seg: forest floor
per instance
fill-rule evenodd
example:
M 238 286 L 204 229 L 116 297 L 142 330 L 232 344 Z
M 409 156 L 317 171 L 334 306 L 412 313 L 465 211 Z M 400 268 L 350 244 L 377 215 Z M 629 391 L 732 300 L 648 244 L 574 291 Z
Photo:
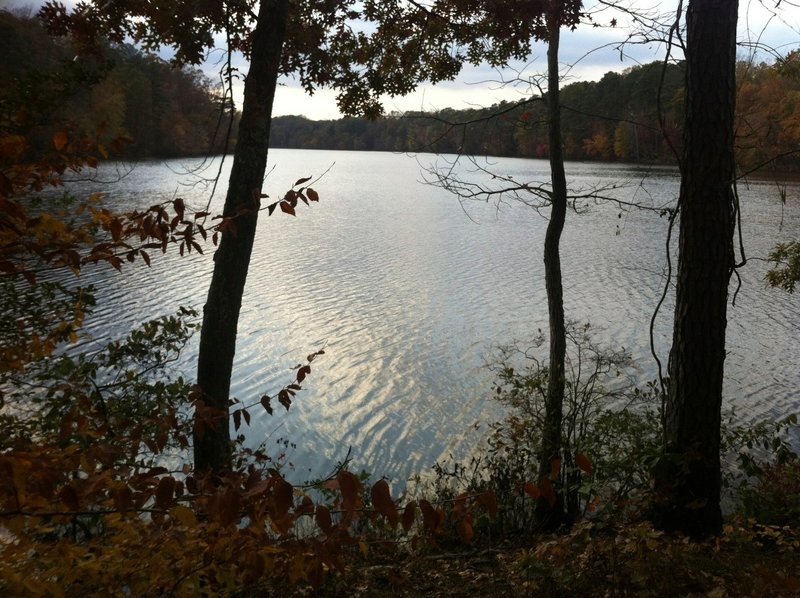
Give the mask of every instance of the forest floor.
M 346 574 L 331 576 L 321 590 L 298 590 L 294 596 L 347 597 L 453 597 L 484 596 L 488 598 L 512 596 L 637 596 L 780 597 L 800 596 L 800 530 L 746 524 L 728 525 L 720 538 L 700 543 L 655 531 L 644 523 L 610 530 L 583 524 L 567 534 L 514 539 L 496 543 L 434 551 L 403 558 L 375 555 L 351 564 Z

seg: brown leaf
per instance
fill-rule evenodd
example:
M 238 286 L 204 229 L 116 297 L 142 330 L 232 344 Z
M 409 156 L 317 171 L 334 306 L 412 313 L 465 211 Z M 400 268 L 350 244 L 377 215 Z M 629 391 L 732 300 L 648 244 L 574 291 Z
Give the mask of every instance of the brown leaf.
M 480 495 L 480 501 L 485 508 L 491 520 L 497 519 L 498 510 L 495 492 L 493 490 L 489 490 Z
M 122 221 L 118 218 L 113 218 L 109 224 L 109 228 L 112 235 L 112 237 L 115 242 L 120 242 L 123 228 Z
M 270 403 L 271 399 L 268 395 L 263 395 L 260 400 L 261 404 L 267 412 L 271 415 L 273 414 L 273 410 Z
M 418 503 L 423 515 L 423 524 L 430 532 L 437 532 L 439 525 L 439 518 L 438 514 L 429 501 L 423 499 Z
M 231 488 L 223 492 L 225 493 L 220 497 L 218 517 L 221 525 L 226 526 L 232 525 L 239 521 L 239 516 L 241 500 L 241 496 L 236 489 Z
M 343 506 L 346 511 L 352 511 L 360 508 L 364 505 L 361 496 L 363 488 L 361 483 L 357 476 L 346 470 L 341 470 L 337 477 L 342 495 L 343 499 Z
M 306 190 L 306 194 L 309 200 L 311 201 L 318 202 L 319 200 L 319 196 L 317 192 L 311 188 L 307 188 Z
M 410 501 L 406 506 L 403 512 L 402 517 L 402 526 L 404 531 L 407 532 L 410 530 L 414 522 L 416 515 L 416 511 L 417 505 L 415 501 Z
M 298 186 L 303 184 L 304 183 L 309 181 L 312 177 L 308 176 L 310 177 L 306 177 L 298 179 L 295 183 L 294 186 Z
M 294 500 L 293 491 L 293 486 L 288 482 L 282 478 L 278 477 L 275 484 L 274 495 L 274 503 L 277 511 L 276 516 L 279 518 L 283 518 L 289 511 L 292 508 Z
M 284 200 L 280 202 L 280 207 L 283 212 L 291 215 L 296 216 L 294 207 L 289 202 Z
M 330 535 L 332 528 L 332 524 L 330 512 L 324 505 L 317 505 L 315 517 L 317 524 L 320 528 L 326 535 Z
M 534 498 L 538 498 L 541 494 L 539 487 L 531 482 L 527 482 L 524 486 L 525 493 Z
M 71 484 L 68 484 L 63 487 L 59 493 L 59 498 L 64 505 L 71 511 L 77 511 L 79 508 L 79 498 L 77 493 Z
M 171 476 L 165 476 L 160 479 L 155 493 L 156 505 L 157 507 L 162 508 L 168 507 L 172 502 L 176 483 L 176 479 Z
M 298 383 L 302 383 L 308 374 L 310 374 L 311 370 L 310 366 L 308 365 L 299 368 L 296 378 Z
M 464 542 L 469 543 L 473 539 L 474 533 L 473 528 L 471 522 L 466 519 L 463 519 L 458 521 L 457 525 L 456 525 L 459 536 Z
M 114 507 L 117 511 L 124 512 L 130 510 L 133 505 L 133 495 L 131 490 L 128 486 L 121 488 L 114 491 L 113 496 Z
M 575 463 L 580 469 L 588 474 L 592 475 L 592 466 L 591 461 L 585 454 L 581 453 L 575 453 Z
M 556 494 L 550 479 L 547 477 L 543 477 L 539 483 L 539 487 L 541 494 L 547 501 L 551 507 L 555 507 L 557 500 Z
M 68 142 L 68 138 L 67 134 L 63 131 L 59 131 L 54 134 L 52 141 L 54 146 L 57 151 L 61 151 L 66 146 Z
M 392 529 L 396 528 L 399 521 L 399 516 L 395 502 L 392 499 L 388 483 L 383 478 L 373 485 L 371 492 L 371 496 L 373 504 L 376 510 L 387 519 Z

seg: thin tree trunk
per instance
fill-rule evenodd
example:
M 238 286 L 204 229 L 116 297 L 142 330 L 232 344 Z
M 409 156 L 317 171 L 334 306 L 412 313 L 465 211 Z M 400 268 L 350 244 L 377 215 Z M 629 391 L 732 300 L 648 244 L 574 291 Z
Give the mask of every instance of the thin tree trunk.
M 561 444 L 562 409 L 564 399 L 566 336 L 564 316 L 562 279 L 559 247 L 567 210 L 567 189 L 561 135 L 559 72 L 558 52 L 559 48 L 560 25 L 557 19 L 553 19 L 549 25 L 550 33 L 548 44 L 548 118 L 552 191 L 550 220 L 546 232 L 544 251 L 545 279 L 548 304 L 550 341 L 549 360 L 549 371 L 540 457 L 540 481 L 550 475 L 552 460 L 560 458 Z M 556 487 L 556 498 L 554 506 L 545 497 L 537 502 L 537 522 L 544 529 L 554 529 L 563 521 L 563 493 Z
M 205 306 L 200 341 L 197 377 L 202 396 L 195 415 L 194 448 L 195 470 L 221 472 L 230 468 L 231 448 L 229 422 L 229 395 L 239 315 L 256 228 L 261 190 L 266 167 L 272 109 L 288 15 L 288 0 L 263 0 L 260 5 L 257 22 L 253 35 L 250 68 L 245 81 L 242 112 L 223 215 L 233 217 L 233 226 L 223 231 L 219 246 L 214 256 L 214 271 Z
M 674 331 L 669 370 L 669 390 L 665 413 L 666 454 L 663 465 L 656 473 L 657 523 L 665 529 L 678 530 L 698 538 L 721 532 L 720 487 L 720 427 L 728 288 L 733 262 L 734 198 L 732 188 L 734 176 L 734 123 L 737 2 L 733 0 L 690 0 L 687 14 L 687 72 L 683 169 L 680 196 L 680 234 Z

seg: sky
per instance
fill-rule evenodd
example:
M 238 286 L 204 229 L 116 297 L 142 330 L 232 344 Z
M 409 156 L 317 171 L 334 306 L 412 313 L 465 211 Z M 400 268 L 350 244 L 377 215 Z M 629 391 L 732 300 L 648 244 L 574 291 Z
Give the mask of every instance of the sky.
M 397 112 L 488 106 L 503 100 L 511 101 L 518 100 L 530 94 L 529 80 L 544 72 L 546 51 L 542 44 L 536 44 L 528 63 L 512 64 L 512 68 L 499 72 L 484 66 L 465 68 L 457 80 L 435 85 L 420 85 L 417 91 L 405 97 L 383 98 L 386 112 Z M 599 80 L 608 71 L 618 71 L 655 60 L 664 59 L 665 45 L 656 42 L 625 45 L 621 51 L 619 47 L 629 31 L 629 21 L 624 14 L 598 9 L 594 0 L 587 0 L 585 6 L 594 13 L 594 21 L 602 27 L 580 26 L 576 32 L 563 32 L 561 39 L 561 60 L 563 67 L 564 82 Z M 747 58 L 757 42 L 775 49 L 782 54 L 800 47 L 800 0 L 740 0 L 738 35 L 740 58 Z M 289 78 L 281 80 L 273 110 L 274 115 L 301 115 L 315 120 L 334 119 L 341 117 L 335 102 L 335 92 L 323 89 L 310 96 L 301 89 L 296 81 Z M 676 0 L 622 0 L 638 10 L 662 15 L 675 14 Z M 0 0 L 0 9 L 42 5 L 41 0 Z M 207 74 L 216 81 L 218 53 L 214 53 L 203 67 Z M 233 61 L 245 73 L 247 65 L 240 56 Z M 240 106 L 242 87 L 240 83 L 233 91 Z M 769 53 L 761 51 L 755 56 L 757 61 L 769 59 Z M 521 79 L 515 86 L 510 79 Z M 616 20 L 617 26 L 611 27 L 612 18 Z

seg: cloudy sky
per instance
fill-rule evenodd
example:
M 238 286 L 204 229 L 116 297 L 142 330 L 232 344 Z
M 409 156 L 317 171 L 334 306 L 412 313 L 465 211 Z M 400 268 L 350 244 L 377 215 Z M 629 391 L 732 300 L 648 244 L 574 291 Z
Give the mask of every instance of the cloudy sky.
M 665 50 L 664 45 L 656 42 L 621 45 L 630 29 L 630 21 L 622 14 L 600 9 L 594 0 L 584 3 L 594 13 L 593 20 L 602 27 L 581 26 L 576 32 L 566 32 L 562 35 L 561 52 L 565 81 L 596 80 L 609 71 L 620 71 L 635 65 L 663 58 Z M 543 72 L 545 65 L 545 47 L 537 44 L 527 64 L 517 64 L 501 73 L 485 67 L 467 67 L 457 80 L 433 86 L 423 84 L 414 94 L 401 98 L 385 98 L 384 104 L 386 111 L 427 110 L 490 105 L 504 99 L 513 101 L 529 93 L 530 86 L 524 82 Z M 800 47 L 800 0 L 740 0 L 738 37 L 741 57 L 746 58 L 760 45 L 773 48 L 782 54 Z M 276 95 L 274 115 L 296 114 L 315 119 L 334 119 L 340 116 L 335 101 L 335 93 L 322 89 L 311 96 L 306 95 L 292 79 L 285 79 Z M 667 18 L 675 13 L 676 0 L 624 0 L 638 11 Z M 41 5 L 42 1 L 20 0 L 0 0 L 0 8 Z M 213 78 L 215 74 L 213 53 L 204 70 Z M 769 52 L 760 49 L 756 60 L 768 60 Z M 238 66 L 246 73 L 246 64 L 240 62 Z M 522 79 L 515 86 L 510 79 Z M 616 20 L 617 27 L 610 27 L 612 19 Z M 241 100 L 241 88 L 235 93 Z

